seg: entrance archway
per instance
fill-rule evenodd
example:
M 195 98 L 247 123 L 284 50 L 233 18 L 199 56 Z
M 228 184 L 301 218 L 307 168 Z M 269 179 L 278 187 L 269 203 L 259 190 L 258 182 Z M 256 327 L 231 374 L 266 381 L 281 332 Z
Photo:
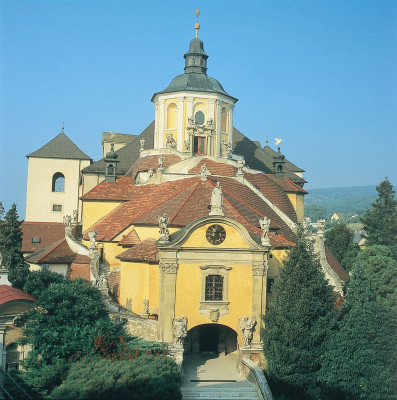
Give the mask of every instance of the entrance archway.
M 185 347 L 186 354 L 204 354 L 225 355 L 234 352 L 237 348 L 237 333 L 232 329 L 227 326 L 213 323 L 214 324 L 203 324 L 195 327 L 189 330 Z

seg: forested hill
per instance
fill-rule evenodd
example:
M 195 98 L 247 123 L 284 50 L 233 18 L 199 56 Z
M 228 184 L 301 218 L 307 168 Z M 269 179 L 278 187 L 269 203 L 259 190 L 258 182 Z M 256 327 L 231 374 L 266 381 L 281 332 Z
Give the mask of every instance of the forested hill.
M 370 207 L 372 202 L 376 201 L 377 195 L 376 186 L 354 186 L 352 187 L 329 188 L 315 189 L 308 189 L 309 194 L 305 196 L 305 209 L 309 206 L 319 206 L 322 208 L 326 209 L 326 217 L 328 218 L 335 213 L 343 213 L 345 217 L 350 217 L 356 214 L 361 214 Z M 309 211 L 314 211 L 315 207 L 309 207 Z M 311 213 L 305 213 L 306 215 Z

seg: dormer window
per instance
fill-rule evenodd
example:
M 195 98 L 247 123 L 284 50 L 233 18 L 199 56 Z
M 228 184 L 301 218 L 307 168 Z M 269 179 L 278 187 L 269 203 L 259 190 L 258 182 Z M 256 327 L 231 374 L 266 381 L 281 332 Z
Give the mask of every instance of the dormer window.
M 40 244 L 41 242 L 41 238 L 39 237 L 32 237 L 32 244 Z

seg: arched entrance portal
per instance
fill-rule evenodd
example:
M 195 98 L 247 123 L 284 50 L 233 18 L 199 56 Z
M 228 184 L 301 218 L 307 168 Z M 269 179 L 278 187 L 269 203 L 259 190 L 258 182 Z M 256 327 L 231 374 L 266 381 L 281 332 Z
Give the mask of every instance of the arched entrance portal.
M 188 331 L 188 335 L 185 347 L 185 352 L 188 354 L 199 354 L 212 353 L 218 355 L 225 355 L 237 350 L 237 333 L 232 329 L 224 325 L 216 324 L 204 324 L 195 327 Z

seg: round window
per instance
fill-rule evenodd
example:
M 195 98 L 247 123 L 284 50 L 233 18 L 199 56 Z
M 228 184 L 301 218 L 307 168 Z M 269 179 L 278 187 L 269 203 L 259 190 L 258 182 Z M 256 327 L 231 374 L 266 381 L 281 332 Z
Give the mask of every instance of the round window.
M 197 111 L 195 114 L 195 123 L 198 125 L 203 125 L 205 121 L 205 116 L 203 112 L 201 111 Z

